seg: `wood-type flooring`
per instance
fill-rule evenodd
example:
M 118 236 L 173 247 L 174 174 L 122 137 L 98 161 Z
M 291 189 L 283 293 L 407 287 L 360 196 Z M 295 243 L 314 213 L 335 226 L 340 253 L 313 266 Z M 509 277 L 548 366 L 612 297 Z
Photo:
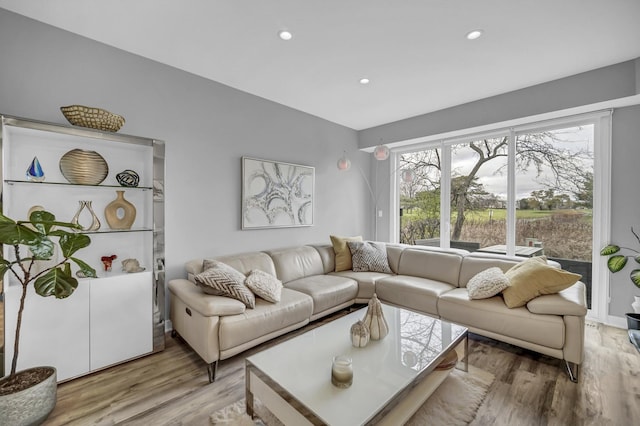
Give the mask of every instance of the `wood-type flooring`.
M 587 323 L 586 334 L 585 360 L 581 367 L 578 385 L 569 381 L 562 361 L 476 335 L 470 335 L 470 364 L 494 374 L 496 378 L 471 425 L 505 425 L 514 426 L 537 425 L 640 425 L 640 353 L 628 342 L 627 331 L 594 323 Z M 244 396 L 244 358 L 268 346 L 308 330 L 345 313 L 343 311 L 219 363 L 217 381 L 209 385 L 205 364 L 182 340 L 167 337 L 164 351 L 58 385 L 58 405 L 44 425 L 208 425 L 211 413 Z

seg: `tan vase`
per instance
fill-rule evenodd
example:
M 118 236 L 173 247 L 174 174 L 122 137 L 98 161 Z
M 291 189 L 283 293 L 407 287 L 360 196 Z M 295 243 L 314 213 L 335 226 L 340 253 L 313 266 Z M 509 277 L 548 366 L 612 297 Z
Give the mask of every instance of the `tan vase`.
M 136 210 L 135 206 L 124 198 L 124 191 L 116 191 L 117 195 L 116 199 L 107 205 L 105 209 L 105 218 L 110 228 L 116 230 L 123 230 L 130 229 L 135 220 L 136 214 Z

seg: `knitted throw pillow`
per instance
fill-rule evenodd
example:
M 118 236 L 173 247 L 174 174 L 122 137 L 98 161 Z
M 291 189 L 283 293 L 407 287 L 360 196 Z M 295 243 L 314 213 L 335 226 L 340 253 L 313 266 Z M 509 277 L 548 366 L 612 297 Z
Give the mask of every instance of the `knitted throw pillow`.
M 355 242 L 349 241 L 347 243 L 352 255 L 352 270 L 355 272 L 365 272 L 370 271 L 374 272 L 393 273 L 389 266 L 385 244 L 369 242 Z
M 206 269 L 199 274 L 195 275 L 195 281 L 205 293 L 213 295 L 222 296 L 233 298 L 242 302 L 249 308 L 255 308 L 255 297 L 249 288 L 244 285 L 245 275 L 228 265 L 214 260 L 207 260 L 203 263 Z

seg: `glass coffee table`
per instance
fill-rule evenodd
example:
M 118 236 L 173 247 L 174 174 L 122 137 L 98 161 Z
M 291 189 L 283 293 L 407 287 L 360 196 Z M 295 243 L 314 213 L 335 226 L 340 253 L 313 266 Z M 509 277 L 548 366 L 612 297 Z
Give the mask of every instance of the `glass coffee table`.
M 386 337 L 377 341 L 370 341 L 366 347 L 358 348 L 351 346 L 350 328 L 356 321 L 364 318 L 366 307 L 265 350 L 246 359 L 246 410 L 249 415 L 254 416 L 254 398 L 256 398 L 285 425 L 333 425 L 398 424 L 409 419 L 446 377 L 450 370 L 433 371 L 453 351 L 457 351 L 459 368 L 468 371 L 468 335 L 467 328 L 413 311 L 383 304 L 384 315 L 390 330 Z M 353 359 L 353 384 L 344 390 L 331 384 L 331 369 L 333 356 L 346 355 Z

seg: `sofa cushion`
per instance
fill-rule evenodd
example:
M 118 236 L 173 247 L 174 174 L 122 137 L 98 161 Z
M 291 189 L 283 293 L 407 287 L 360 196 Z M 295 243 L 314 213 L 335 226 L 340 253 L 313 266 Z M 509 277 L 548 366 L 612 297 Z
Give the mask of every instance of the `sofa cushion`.
M 458 287 L 466 287 L 467 283 L 477 274 L 491 267 L 499 267 L 504 273 L 515 265 L 521 263 L 526 258 L 478 252 L 467 255 L 463 259 L 460 271 L 459 283 Z
M 509 284 L 509 280 L 504 273 L 499 267 L 491 267 L 475 275 L 466 285 L 470 299 L 482 299 L 495 296 L 504 290 Z
M 355 280 L 358 284 L 358 292 L 356 298 L 360 300 L 366 299 L 367 300 L 371 299 L 375 291 L 377 281 L 392 276 L 391 274 L 376 272 L 354 272 L 350 270 L 348 271 L 336 272 L 330 273 L 333 275 L 337 275 Z
M 403 275 L 391 276 L 377 281 L 375 291 L 379 299 L 386 302 L 433 315 L 438 315 L 437 304 L 438 297 L 448 291 L 452 290 L 455 286 L 438 281 L 425 278 Z
M 318 252 L 322 260 L 324 273 L 327 274 L 335 271 L 335 252 L 331 244 L 319 244 L 317 245 L 312 245 Z
M 330 237 L 333 247 L 335 254 L 335 272 L 338 272 L 352 269 L 352 256 L 347 244 L 348 241 L 362 241 L 362 236 L 350 237 L 342 237 L 331 235 Z
M 272 275 L 257 269 L 256 270 L 252 270 L 245 280 L 245 285 L 257 296 L 269 302 L 275 303 L 280 301 L 282 288 L 282 282 Z
M 322 274 L 324 273 L 323 264 L 320 255 L 316 249 L 310 246 L 298 246 L 293 247 L 270 250 L 266 252 L 272 258 L 275 268 L 277 277 L 284 283 L 302 278 L 308 276 Z
M 204 264 L 205 270 L 194 277 L 196 282 L 206 294 L 229 297 L 240 301 L 250 308 L 255 307 L 255 296 L 244 284 L 246 276 L 224 263 L 213 260 L 206 260 Z
M 308 295 L 313 299 L 313 315 L 317 314 L 345 303 L 354 301 L 358 292 L 358 285 L 356 281 L 345 277 L 334 275 L 314 275 L 285 283 L 286 288 L 292 289 Z
M 214 257 L 210 258 L 224 263 L 232 267 L 245 275 L 254 269 L 259 269 L 274 275 L 276 274 L 272 259 L 265 252 L 247 252 L 237 254 Z M 185 267 L 187 274 L 187 278 L 191 281 L 195 283 L 194 276 L 203 271 L 203 264 L 205 259 L 196 259 L 186 262 Z
M 505 273 L 510 282 L 509 286 L 503 291 L 503 295 L 506 306 L 510 308 L 523 306 L 528 302 L 538 296 L 548 294 L 553 294 L 569 287 L 578 281 L 581 277 L 581 275 L 555 268 L 546 264 L 546 257 L 542 256 L 528 259 L 525 261 L 514 266 Z
M 431 250 L 408 248 L 402 252 L 399 263 L 397 274 L 424 278 L 445 283 L 454 286 L 458 286 L 460 268 L 464 255 L 452 252 L 437 250 Z
M 388 261 L 386 248 L 384 244 L 371 242 L 354 242 L 350 241 L 347 243 L 352 255 L 352 270 L 355 272 L 375 272 L 392 273 Z
M 312 314 L 313 301 L 309 296 L 293 290 L 283 288 L 280 302 L 275 304 L 257 298 L 255 309 L 251 310 L 246 310 L 244 314 L 221 317 L 219 330 L 220 352 L 224 351 L 252 341 L 279 330 L 285 329 L 289 326 L 307 321 Z
M 525 307 L 511 309 L 507 308 L 500 296 L 479 300 L 470 300 L 466 288 L 457 288 L 442 295 L 438 302 L 438 312 L 443 319 L 459 324 L 481 330 L 485 330 L 494 333 L 556 349 L 561 349 L 565 342 L 564 338 L 565 332 L 563 317 L 558 315 L 545 315 L 533 314 Z

